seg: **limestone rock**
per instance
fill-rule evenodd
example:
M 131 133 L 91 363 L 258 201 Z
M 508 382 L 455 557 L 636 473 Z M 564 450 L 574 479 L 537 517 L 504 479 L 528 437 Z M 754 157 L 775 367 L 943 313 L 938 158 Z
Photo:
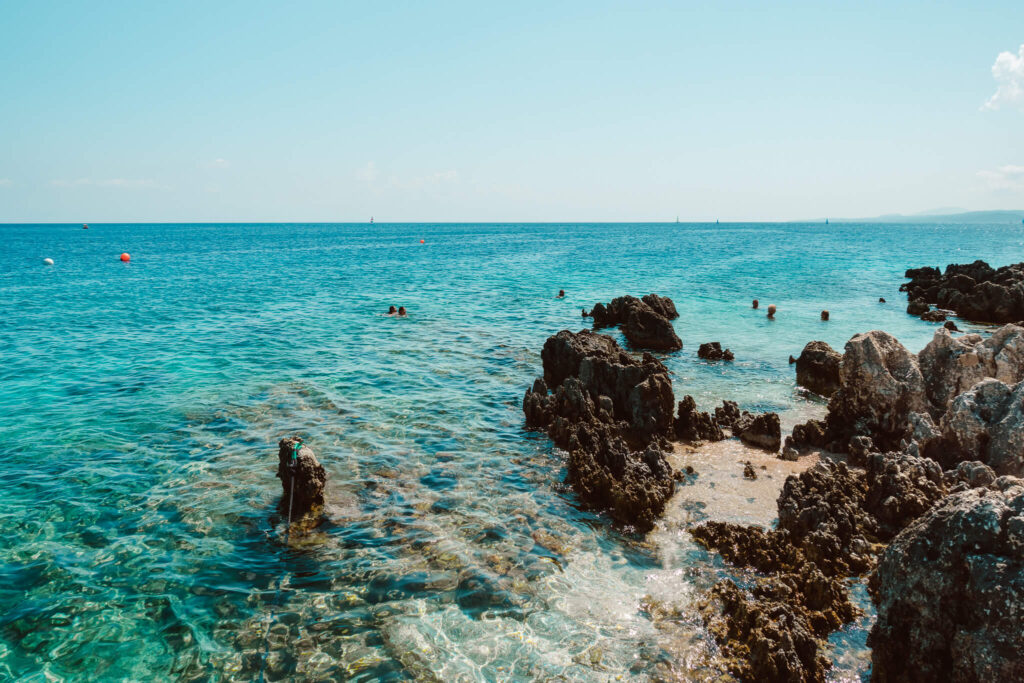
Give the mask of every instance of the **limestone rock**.
M 284 515 L 290 514 L 293 522 L 309 516 L 317 516 L 325 504 L 326 471 L 317 459 L 313 450 L 298 437 L 287 437 L 279 441 L 279 464 L 276 476 L 281 479 L 282 489 L 282 497 L 279 508 Z
M 870 580 L 870 591 L 879 614 L 868 639 L 872 652 L 872 681 L 1024 681 L 1022 638 L 1024 631 L 1024 482 L 1004 476 L 987 488 L 977 488 L 953 494 L 901 532 L 885 551 Z

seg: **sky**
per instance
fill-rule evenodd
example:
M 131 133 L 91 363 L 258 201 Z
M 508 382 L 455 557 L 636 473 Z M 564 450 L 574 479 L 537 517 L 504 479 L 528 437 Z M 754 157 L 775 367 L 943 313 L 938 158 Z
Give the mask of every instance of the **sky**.
M 0 0 L 0 222 L 320 221 L 566 221 L 779 220 L 909 213 L 947 207 L 972 210 L 1024 208 L 1024 1 L 980 2 L 514 2 L 64 2 Z

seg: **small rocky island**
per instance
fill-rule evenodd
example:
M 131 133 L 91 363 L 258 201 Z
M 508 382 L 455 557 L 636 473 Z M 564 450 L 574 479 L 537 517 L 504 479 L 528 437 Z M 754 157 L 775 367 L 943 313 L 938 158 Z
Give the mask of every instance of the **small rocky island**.
M 908 296 L 908 312 L 931 321 L 945 321 L 945 308 L 964 318 L 980 322 L 1003 323 L 1024 321 L 1024 262 L 1005 266 L 995 269 L 981 259 L 969 264 L 948 264 L 944 273 L 938 268 L 928 267 L 909 269 L 904 274 L 911 281 L 901 286 L 901 291 L 906 291 Z M 930 304 L 938 306 L 938 310 L 930 309 Z
M 870 634 L 873 680 L 1024 680 L 1024 397 L 1024 327 L 1009 323 L 986 338 L 973 333 L 955 338 L 944 326 L 918 355 L 882 330 L 855 335 L 840 354 L 822 342 L 809 343 L 797 362 L 797 383 L 829 399 L 826 417 L 795 426 L 780 457 L 793 460 L 812 449 L 823 453 L 816 465 L 787 479 L 777 502 L 778 521 L 775 529 L 708 521 L 689 528 L 694 539 L 735 567 L 754 571 L 754 579 L 741 584 L 729 578 L 720 580 L 699 603 L 699 612 L 731 673 L 743 681 L 824 681 L 831 662 L 825 655 L 827 636 L 859 616 L 849 592 L 850 579 L 866 577 L 878 618 Z M 684 474 L 673 470 L 666 455 L 674 442 L 722 441 L 728 429 L 746 443 L 778 453 L 781 443 L 779 417 L 773 413 L 753 415 L 727 400 L 711 414 L 699 411 L 690 395 L 677 404 L 666 366 L 646 352 L 639 358 L 621 349 L 611 338 L 586 330 L 576 333 L 564 330 L 546 340 L 542 354 L 544 373 L 525 394 L 523 407 L 528 427 L 543 430 L 568 454 L 568 484 L 586 506 L 607 511 L 615 524 L 643 533 L 652 528 Z M 631 316 L 668 318 L 644 300 L 623 297 L 595 307 L 595 322 L 627 324 Z M 980 280 L 1005 288 L 1005 278 Z

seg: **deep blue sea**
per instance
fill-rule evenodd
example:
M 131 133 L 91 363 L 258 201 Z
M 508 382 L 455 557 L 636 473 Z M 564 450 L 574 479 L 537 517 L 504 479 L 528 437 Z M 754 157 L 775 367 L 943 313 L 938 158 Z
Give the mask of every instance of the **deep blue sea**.
M 683 351 L 665 356 L 678 398 L 691 393 L 705 409 L 730 398 L 749 409 L 780 411 L 785 428 L 824 405 L 796 389 L 788 357 L 816 338 L 838 348 L 854 333 L 883 328 L 918 352 L 937 327 L 907 315 L 899 288 L 906 267 L 985 259 L 996 266 L 1024 260 L 1024 226 L 752 224 L 378 225 L 106 225 L 0 225 L 0 680 L 444 680 L 701 680 L 705 643 L 691 601 L 722 567 L 678 528 L 656 530 L 645 540 L 618 532 L 560 488 L 563 460 L 545 437 L 524 431 L 520 400 L 541 369 L 539 351 L 549 334 L 585 326 L 579 310 L 623 294 L 659 293 L 675 299 Z M 278 513 L 277 440 L 295 432 L 313 447 L 329 474 L 327 520 L 312 535 L 288 539 Z M 835 639 L 836 678 L 857 680 L 866 670 L 862 625 Z M 735 351 L 735 363 L 711 365 L 695 358 L 698 344 L 715 339 Z M 391 304 L 409 308 L 407 320 L 382 316 Z M 773 302 L 780 309 L 774 322 L 762 310 Z

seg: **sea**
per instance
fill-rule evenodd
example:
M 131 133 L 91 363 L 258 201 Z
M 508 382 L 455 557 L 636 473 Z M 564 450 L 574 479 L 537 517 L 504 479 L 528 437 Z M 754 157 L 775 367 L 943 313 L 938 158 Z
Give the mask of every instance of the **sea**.
M 666 520 L 645 537 L 612 526 L 599 511 L 585 510 L 564 483 L 564 457 L 544 435 L 524 430 L 522 394 L 541 372 L 540 350 L 550 334 L 589 327 L 580 310 L 621 295 L 654 292 L 675 300 L 682 351 L 657 355 L 670 369 L 677 399 L 691 394 L 703 410 L 728 399 L 751 411 L 779 411 L 784 428 L 824 412 L 824 401 L 797 388 L 789 358 L 815 339 L 839 349 L 856 333 L 882 328 L 916 353 L 938 327 L 905 313 L 904 269 L 984 259 L 996 266 L 1024 260 L 1024 225 L 756 223 L 710 224 L 230 224 L 0 225 L 0 681 L 295 681 L 722 680 L 714 645 L 704 632 L 694 604 L 723 575 L 749 580 L 694 543 L 680 520 Z M 329 476 L 324 522 L 310 533 L 292 534 L 278 509 L 277 441 L 295 433 L 313 448 Z M 831 638 L 832 680 L 862 681 L 869 673 L 870 602 L 857 584 L 866 615 Z M 717 340 L 736 354 L 732 363 L 708 363 L 695 357 L 698 345 Z M 407 318 L 386 317 L 390 305 L 407 307 Z M 958 319 L 961 329 L 987 331 Z M 764 500 L 769 521 L 775 500 Z

